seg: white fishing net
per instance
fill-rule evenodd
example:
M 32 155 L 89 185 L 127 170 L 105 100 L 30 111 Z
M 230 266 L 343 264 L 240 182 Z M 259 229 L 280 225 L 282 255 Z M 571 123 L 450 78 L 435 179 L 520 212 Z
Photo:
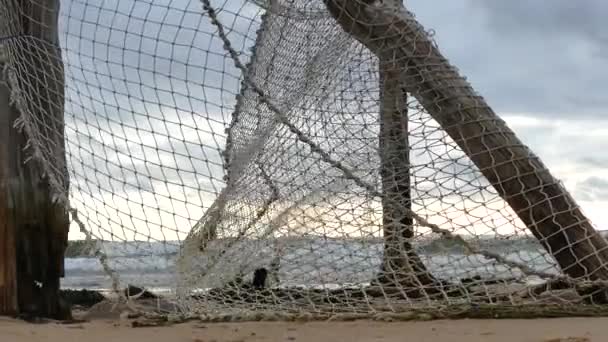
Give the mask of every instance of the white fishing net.
M 167 290 L 185 312 L 198 314 L 255 313 L 372 313 L 494 303 L 512 307 L 526 303 L 538 304 L 557 296 L 538 297 L 549 287 L 527 291 L 533 283 L 551 283 L 574 289 L 572 278 L 596 281 L 607 277 L 605 243 L 558 181 L 444 58 L 430 36 L 398 1 L 295 0 L 184 0 L 162 1 L 132 0 L 61 0 L 58 35 L 65 75 L 64 119 L 65 123 L 66 163 L 52 141 L 61 127 L 37 116 L 35 105 L 41 87 L 18 79 L 45 82 L 61 73 L 28 74 L 30 64 L 47 59 L 39 41 L 22 37 L 2 39 L 8 54 L 6 65 L 22 114 L 20 122 L 27 130 L 35 157 L 45 166 L 58 196 L 72 207 L 73 230 L 94 244 L 105 275 L 82 272 L 64 281 L 68 286 L 86 278 L 101 287 L 117 289 L 128 284 Z M 579 298 L 570 300 L 573 305 L 594 297 L 577 288 Z M 66 193 L 64 164 L 69 171 L 70 187 Z M 41 97 L 61 102 L 60 97 Z

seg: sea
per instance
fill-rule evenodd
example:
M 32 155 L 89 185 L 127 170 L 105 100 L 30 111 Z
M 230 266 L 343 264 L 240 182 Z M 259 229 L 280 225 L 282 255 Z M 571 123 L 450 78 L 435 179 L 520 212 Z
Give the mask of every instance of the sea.
M 237 243 L 222 243 L 204 253 L 193 255 L 178 264 L 180 245 L 177 241 L 164 242 L 154 241 L 106 241 L 100 243 L 100 249 L 106 257 L 106 264 L 111 272 L 105 270 L 100 258 L 91 251 L 65 258 L 65 275 L 61 282 L 64 289 L 86 289 L 104 291 L 111 289 L 113 279 L 118 279 L 120 286 L 134 285 L 158 292 L 173 292 L 183 279 L 197 279 L 202 275 L 224 275 L 224 280 L 239 274 L 250 276 L 254 269 L 262 267 L 269 268 L 275 261 L 280 286 L 336 287 L 342 285 L 367 284 L 381 268 L 383 245 L 381 240 L 309 238 L 264 241 L 248 240 Z M 429 271 L 438 278 L 452 280 L 475 277 L 506 279 L 517 278 L 532 283 L 538 282 L 540 278 L 532 274 L 523 274 L 519 268 L 506 265 L 486 255 L 468 253 L 458 245 L 430 241 L 416 244 L 415 250 Z M 477 249 L 491 251 L 510 261 L 516 262 L 537 272 L 559 274 L 558 270 L 553 260 L 534 239 L 527 238 L 514 240 L 482 239 L 473 242 Z M 202 281 L 201 288 L 209 287 L 214 282 Z

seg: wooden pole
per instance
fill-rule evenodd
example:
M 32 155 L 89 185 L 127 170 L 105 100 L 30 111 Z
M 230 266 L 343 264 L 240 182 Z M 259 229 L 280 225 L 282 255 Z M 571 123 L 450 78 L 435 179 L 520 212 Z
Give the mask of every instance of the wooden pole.
M 412 94 L 455 142 L 469 157 L 501 196 L 506 201 L 548 252 L 552 254 L 564 273 L 574 278 L 608 279 L 608 242 L 598 234 L 570 195 L 552 175 L 542 162 L 522 143 L 512 131 L 446 60 L 421 26 L 408 11 L 385 7 L 377 1 L 324 0 L 326 6 L 341 27 L 378 56 L 392 55 L 401 67 L 401 77 L 406 80 L 407 91 Z
M 392 55 L 380 56 L 379 74 L 380 98 L 380 118 L 379 147 L 381 164 L 380 173 L 382 186 L 383 230 L 384 244 L 382 268 L 380 273 L 375 281 L 384 287 L 395 286 L 405 290 L 408 297 L 419 296 L 436 291 L 439 283 L 427 269 L 413 248 L 411 241 L 414 236 L 413 217 L 409 214 L 412 209 L 410 170 L 409 120 L 406 88 L 399 67 Z M 400 0 L 392 0 L 392 6 L 399 7 L 403 6 Z
M 6 93 L 10 87 L 11 106 L 1 101 L 0 116 L 2 138 L 0 183 L 7 189 L 0 196 L 0 215 L 7 216 L 0 225 L 9 226 L 5 231 L 13 236 L 12 247 L 16 256 L 15 263 L 8 258 L 2 260 L 5 268 L 16 267 L 16 274 L 13 278 L 17 289 L 17 297 L 13 292 L 11 302 L 17 301 L 17 313 L 21 315 L 62 319 L 70 318 L 70 313 L 59 297 L 60 280 L 64 271 L 63 264 L 69 226 L 67 204 L 55 201 L 57 193 L 67 195 L 67 176 L 65 154 L 63 106 L 64 102 L 64 76 L 57 29 L 59 0 L 40 0 L 35 2 L 25 1 L 4 3 L 1 7 L 10 13 L 5 16 L 10 19 L 9 32 L 2 33 L 12 37 L 4 43 L 8 58 L 7 64 L 12 76 L 2 93 Z M 14 127 L 18 119 L 26 124 L 19 129 Z M 40 153 L 37 158 L 30 158 L 36 150 Z M 58 177 L 62 181 L 59 189 L 57 182 Z M 7 309 L 3 314 L 11 314 Z
M 423 295 L 423 290 L 427 292 L 436 290 L 437 281 L 428 271 L 414 250 L 410 240 L 414 237 L 413 224 L 413 219 L 409 213 L 412 207 L 412 203 L 410 183 L 410 163 L 409 152 L 407 96 L 400 73 L 388 55 L 380 64 L 380 122 L 379 145 L 381 164 L 380 172 L 382 181 L 382 190 L 384 195 L 382 199 L 383 217 L 384 252 L 381 272 L 375 281 L 384 287 L 395 286 L 406 290 L 407 295 L 411 297 Z
M 14 315 L 18 312 L 17 291 L 16 253 L 15 230 L 14 223 L 12 217 L 12 205 L 9 201 L 9 149 L 10 147 L 9 140 L 11 125 L 9 120 L 11 108 L 9 105 L 10 99 L 10 91 L 6 82 L 0 72 L 0 315 Z M 4 69 L 3 56 L 3 49 L 0 45 L 0 71 Z

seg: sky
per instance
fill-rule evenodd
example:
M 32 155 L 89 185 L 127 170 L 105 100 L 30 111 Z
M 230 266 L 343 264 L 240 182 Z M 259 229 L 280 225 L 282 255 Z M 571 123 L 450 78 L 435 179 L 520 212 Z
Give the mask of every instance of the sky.
M 221 148 L 225 145 L 225 127 L 230 122 L 240 74 L 228 58 L 208 19 L 201 16 L 202 6 L 198 0 L 153 1 L 149 0 L 108 0 L 101 3 L 88 0 L 62 1 L 62 43 L 68 71 L 68 95 L 67 112 L 68 158 L 71 162 L 73 203 L 86 213 L 87 223 L 98 234 L 106 235 L 110 228 L 117 239 L 147 238 L 170 240 L 181 237 L 223 188 Z M 608 108 L 602 81 L 608 79 L 608 30 L 601 23 L 608 11 L 608 4 L 601 0 L 562 1 L 518 0 L 505 1 L 493 0 L 406 0 L 406 6 L 427 29 L 433 29 L 440 49 L 515 132 L 545 163 L 573 195 L 597 228 L 608 229 L 608 219 L 601 213 L 608 205 Z M 216 1 L 212 4 L 225 9 L 218 14 L 230 28 L 228 35 L 245 61 L 254 42 L 259 9 L 243 0 Z M 82 238 L 74 228 L 69 238 Z M 137 227 L 135 233 L 123 227 Z
M 608 98 L 605 94 L 605 82 L 608 78 L 608 30 L 603 23 L 608 10 L 608 3 L 601 0 L 566 1 L 560 0 L 548 2 L 540 0 L 514 0 L 510 1 L 484 0 L 441 1 L 441 6 L 436 2 L 410 0 L 405 3 L 425 27 L 435 29 L 435 38 L 444 53 L 494 109 L 565 185 L 598 228 L 608 230 L 608 221 L 602 213 L 608 206 L 608 155 L 605 151 L 608 146 Z

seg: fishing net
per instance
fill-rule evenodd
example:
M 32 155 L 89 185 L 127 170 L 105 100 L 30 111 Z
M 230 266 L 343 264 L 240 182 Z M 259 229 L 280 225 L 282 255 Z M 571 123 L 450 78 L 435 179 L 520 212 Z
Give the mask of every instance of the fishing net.
M 47 10 L 58 14 L 57 42 L 31 32 L 20 36 L 16 17 L 2 22 L 5 71 L 21 116 L 16 124 L 28 134 L 33 158 L 43 166 L 58 201 L 70 207 L 73 235 L 86 241 L 67 263 L 66 287 L 91 281 L 96 287 L 119 289 L 130 283 L 169 294 L 182 312 L 203 315 L 246 313 L 317 314 L 375 314 L 492 304 L 508 307 L 596 302 L 598 281 L 607 277 L 605 240 L 599 236 L 569 194 L 440 52 L 430 35 L 398 1 L 290 0 L 225 1 L 69 0 Z M 92 257 L 102 261 L 85 271 L 69 271 Z M 572 294 L 566 302 L 551 289 Z M 0 4 L 10 9 L 12 0 Z

